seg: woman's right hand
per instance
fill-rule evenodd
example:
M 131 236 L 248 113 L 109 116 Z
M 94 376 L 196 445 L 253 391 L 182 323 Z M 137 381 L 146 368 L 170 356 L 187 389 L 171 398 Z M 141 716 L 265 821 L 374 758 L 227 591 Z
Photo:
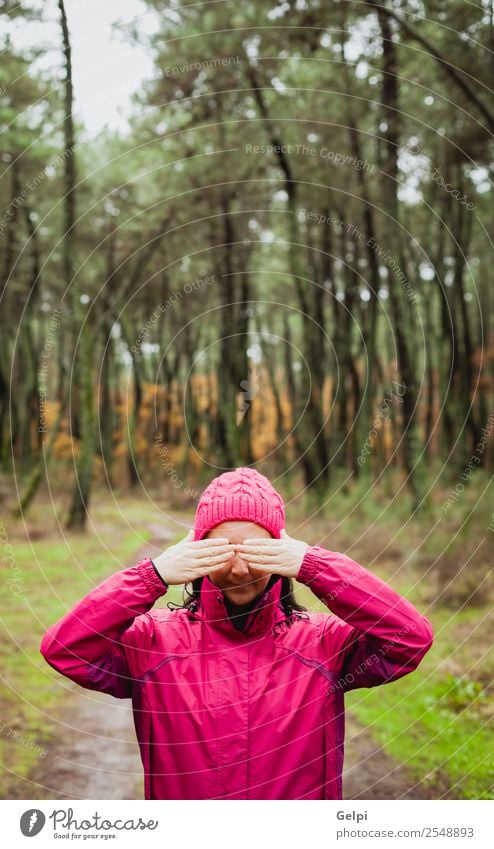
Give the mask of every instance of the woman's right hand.
M 224 566 L 233 556 L 235 547 L 225 538 L 204 539 L 193 541 L 194 531 L 192 528 L 186 536 L 176 544 L 168 548 L 153 561 L 161 576 L 168 585 L 185 584 L 199 577 L 210 574 Z

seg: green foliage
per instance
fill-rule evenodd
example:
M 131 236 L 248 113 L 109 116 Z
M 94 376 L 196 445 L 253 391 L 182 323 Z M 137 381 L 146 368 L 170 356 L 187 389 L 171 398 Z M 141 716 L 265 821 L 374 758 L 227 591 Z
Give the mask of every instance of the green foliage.
M 494 799 L 494 789 L 489 753 L 492 749 L 492 727 L 493 721 L 491 688 L 471 674 L 482 671 L 476 666 L 471 673 L 455 674 L 441 672 L 449 664 L 452 653 L 458 663 L 458 638 L 454 636 L 465 623 L 475 629 L 475 621 L 486 614 L 480 609 L 470 609 L 461 616 L 451 618 L 439 613 L 432 616 L 436 634 L 434 644 L 415 673 L 400 680 L 375 689 L 353 691 L 346 696 L 346 703 L 359 720 L 371 729 L 373 735 L 388 752 L 406 765 L 413 777 L 423 785 L 433 798 L 437 791 L 444 792 L 445 783 L 449 787 L 448 798 Z M 466 648 L 464 660 L 467 669 L 471 654 Z
M 470 709 L 474 706 L 487 703 L 488 699 L 487 693 L 480 682 L 470 679 L 466 676 L 456 677 L 450 674 L 444 681 L 445 692 L 438 698 L 437 703 L 438 709 L 443 711 L 445 715 L 449 714 L 453 711 L 458 713 L 466 709 Z

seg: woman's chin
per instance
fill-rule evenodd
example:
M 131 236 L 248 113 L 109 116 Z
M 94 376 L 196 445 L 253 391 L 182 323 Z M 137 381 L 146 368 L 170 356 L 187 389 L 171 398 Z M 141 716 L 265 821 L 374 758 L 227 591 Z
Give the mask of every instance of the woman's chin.
M 228 590 L 224 590 L 224 592 L 230 602 L 236 604 L 247 604 L 254 598 L 256 594 L 251 587 L 239 587 L 237 588 L 229 588 Z

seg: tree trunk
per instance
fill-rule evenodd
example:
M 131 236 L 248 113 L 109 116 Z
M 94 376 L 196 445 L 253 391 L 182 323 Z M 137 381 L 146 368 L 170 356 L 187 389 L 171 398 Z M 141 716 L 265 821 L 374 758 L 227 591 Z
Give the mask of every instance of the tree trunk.
M 454 242 L 452 250 L 454 259 L 453 274 L 453 292 L 461 319 L 462 331 L 462 355 L 460 363 L 460 403 L 461 417 L 458 421 L 464 422 L 466 426 L 463 431 L 463 456 L 458 456 L 458 468 L 462 469 L 469 459 L 481 439 L 481 431 L 476 418 L 476 412 L 473 405 L 474 381 L 473 355 L 474 349 L 470 318 L 468 310 L 464 280 L 464 275 L 468 254 L 472 217 L 462 204 L 458 203 L 456 207 L 452 232 Z M 459 190 L 462 191 L 462 178 L 460 168 L 457 174 Z M 470 438 L 468 445 L 466 440 L 467 434 Z
M 72 327 L 73 355 L 76 360 L 76 376 L 79 400 L 81 436 L 79 444 L 79 453 L 76 464 L 76 476 L 66 523 L 68 529 L 84 529 L 86 524 L 91 490 L 94 449 L 94 403 L 92 379 L 92 343 L 90 331 L 82 311 L 78 286 L 74 284 L 75 249 L 76 193 L 75 142 L 73 120 L 73 99 L 71 49 L 67 19 L 63 0 L 58 0 L 65 61 L 64 146 L 64 179 L 65 185 L 64 208 L 64 231 L 62 240 L 63 268 L 66 286 L 70 287 L 70 299 L 72 314 Z M 79 347 L 78 357 L 75 350 L 79 340 Z
M 129 398 L 128 405 L 129 412 L 127 423 L 127 468 L 129 479 L 129 486 L 134 489 L 139 481 L 139 473 L 136 454 L 136 435 L 143 395 L 142 382 L 143 384 L 143 376 L 139 352 L 133 350 L 134 346 L 132 343 L 132 329 L 129 321 L 125 314 L 121 313 L 120 319 L 122 330 L 122 336 L 131 357 L 133 378 L 134 380 L 133 397 Z
M 278 137 L 272 124 L 264 97 L 254 68 L 248 64 L 247 75 L 257 105 L 272 145 L 275 151 L 279 166 L 284 178 L 284 186 L 287 196 L 289 268 L 299 302 L 302 319 L 302 350 L 311 375 L 310 390 L 305 413 L 307 433 L 303 464 L 306 486 L 324 494 L 329 482 L 330 473 L 329 454 L 322 412 L 322 391 L 324 383 L 324 358 L 318 357 L 318 351 L 324 350 L 324 339 L 314 343 L 318 332 L 315 320 L 314 298 L 306 287 L 304 276 L 297 212 L 296 193 L 297 182 L 294 178 L 289 160 L 284 152 L 286 148 Z
M 358 372 L 354 363 L 353 385 L 355 401 L 361 391 L 361 399 L 353 423 L 355 444 L 359 446 L 363 445 L 372 427 L 378 382 L 377 331 L 380 280 L 378 258 L 371 245 L 377 243 L 373 209 L 365 169 L 362 168 L 355 170 L 363 206 L 363 231 L 366 235 L 365 248 L 369 271 L 368 287 L 369 299 L 363 313 L 362 328 L 362 337 L 365 344 L 367 370 L 361 390 Z M 345 85 L 348 134 L 350 149 L 356 161 L 364 161 L 359 131 L 351 94 L 352 85 L 345 53 L 346 40 L 349 29 L 346 20 L 346 9 L 342 8 L 343 24 L 341 31 L 341 52 Z M 354 476 L 371 477 L 371 464 L 366 463 L 359 465 L 355 450 L 354 455 Z M 356 248 L 359 243 L 355 240 Z
M 271 390 L 273 395 L 276 412 L 276 436 L 277 440 L 276 453 L 277 460 L 282 473 L 285 473 L 289 465 L 288 460 L 286 446 L 286 436 L 284 428 L 284 420 L 279 388 L 277 383 L 275 365 L 268 346 L 263 336 L 257 311 L 256 310 L 254 320 L 263 357 L 262 363 L 268 376 Z
M 394 269 L 388 267 L 389 295 L 395 334 L 399 370 L 402 384 L 404 384 L 402 434 L 403 457 L 408 487 L 413 497 L 414 509 L 425 506 L 425 485 L 423 467 L 420 463 L 421 448 L 419 435 L 417 410 L 418 394 L 412 355 L 414 344 L 413 335 L 408 332 L 412 324 L 411 317 L 406 312 L 413 307 L 404 303 L 405 295 L 402 280 L 404 261 L 399 220 L 399 208 L 397 191 L 398 181 L 399 119 L 399 98 L 398 87 L 399 73 L 396 49 L 388 17 L 378 6 L 377 15 L 381 31 L 383 55 L 382 103 L 387 129 L 383 132 L 387 159 L 383 169 L 381 182 L 383 207 L 385 211 L 383 229 L 384 242 L 386 246 L 386 263 L 389 258 L 398 269 L 399 277 L 394 275 Z

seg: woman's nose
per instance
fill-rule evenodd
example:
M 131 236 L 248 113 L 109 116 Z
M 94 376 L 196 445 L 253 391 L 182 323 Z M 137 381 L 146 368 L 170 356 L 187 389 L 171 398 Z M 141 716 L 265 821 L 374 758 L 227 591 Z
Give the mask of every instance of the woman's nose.
M 247 561 L 243 560 L 236 554 L 232 559 L 231 570 L 232 574 L 238 577 L 244 577 L 249 574 L 249 567 Z

